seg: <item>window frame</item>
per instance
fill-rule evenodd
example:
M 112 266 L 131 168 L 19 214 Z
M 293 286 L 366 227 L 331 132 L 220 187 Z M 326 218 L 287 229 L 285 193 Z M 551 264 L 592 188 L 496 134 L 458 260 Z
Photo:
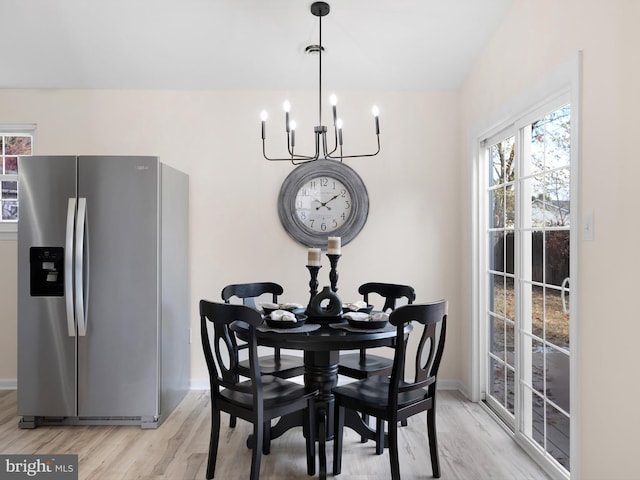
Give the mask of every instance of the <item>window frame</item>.
M 31 146 L 32 150 L 31 154 L 34 155 L 36 132 L 36 124 L 27 123 L 25 124 L 6 124 L 0 123 L 0 134 L 5 136 L 18 135 L 27 135 L 31 136 L 32 140 Z M 0 241 L 13 240 L 17 240 L 18 222 L 3 221 L 0 217 Z M 0 180 L 13 180 L 13 175 L 5 175 L 0 172 Z M 15 177 L 15 181 L 19 179 L 20 170 Z
M 487 340 L 482 317 L 485 296 L 480 279 L 484 271 L 483 257 L 487 243 L 484 234 L 482 216 L 486 211 L 482 186 L 487 174 L 483 171 L 486 152 L 483 141 L 498 135 L 522 119 L 531 115 L 540 107 L 558 97 L 565 94 L 569 96 L 572 111 L 571 152 L 571 175 L 576 185 L 571 191 L 572 219 L 572 230 L 576 233 L 575 242 L 572 242 L 570 256 L 572 277 L 570 303 L 571 318 L 570 335 L 571 354 L 570 373 L 570 388 L 571 394 L 570 407 L 572 420 L 570 427 L 570 475 L 574 478 L 580 478 L 580 437 L 579 424 L 580 412 L 578 395 L 579 389 L 578 361 L 580 357 L 578 335 L 580 313 L 578 309 L 580 292 L 578 267 L 579 247 L 582 236 L 577 234 L 582 231 L 582 210 L 579 198 L 580 133 L 582 73 L 582 52 L 578 51 L 551 71 L 505 103 L 472 129 L 468 138 L 469 166 L 472 173 L 471 182 L 471 213 L 470 226 L 472 233 L 471 257 L 472 291 L 472 312 L 470 321 L 471 341 L 471 354 L 469 360 L 471 379 L 468 392 L 471 400 L 478 402 L 494 415 L 483 403 L 483 364 L 481 360 Z M 504 424 L 500 422 L 521 446 L 532 456 L 536 453 Z M 562 473 L 549 465 L 540 464 L 554 478 L 566 478 Z

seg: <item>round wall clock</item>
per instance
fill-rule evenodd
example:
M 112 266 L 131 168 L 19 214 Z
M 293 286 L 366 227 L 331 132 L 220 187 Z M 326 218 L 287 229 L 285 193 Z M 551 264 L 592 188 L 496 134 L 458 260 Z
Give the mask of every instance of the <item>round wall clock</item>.
M 286 231 L 294 240 L 308 247 L 327 248 L 327 236 L 340 236 L 342 245 L 349 243 L 363 228 L 367 218 L 369 205 L 368 193 L 362 179 L 352 168 L 341 162 L 325 159 L 320 159 L 297 166 L 287 177 L 282 184 L 278 200 L 278 211 L 281 222 Z

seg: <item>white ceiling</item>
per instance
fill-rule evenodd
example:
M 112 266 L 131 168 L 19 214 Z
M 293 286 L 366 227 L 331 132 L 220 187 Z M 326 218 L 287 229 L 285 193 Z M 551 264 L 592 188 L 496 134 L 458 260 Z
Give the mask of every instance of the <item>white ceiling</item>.
M 318 43 L 318 18 L 310 13 L 311 0 L 0 0 L 0 42 L 3 58 L 0 74 L 0 88 L 256 89 L 316 89 L 318 85 L 318 58 L 304 53 L 305 46 Z M 322 20 L 323 54 L 323 87 L 365 90 L 426 90 L 459 88 L 514 0 L 330 0 L 331 12 Z

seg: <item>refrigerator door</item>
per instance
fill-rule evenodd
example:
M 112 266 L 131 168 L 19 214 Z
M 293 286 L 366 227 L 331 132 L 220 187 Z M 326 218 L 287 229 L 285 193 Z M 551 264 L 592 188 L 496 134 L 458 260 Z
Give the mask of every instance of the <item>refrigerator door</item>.
M 86 156 L 78 159 L 78 202 L 86 199 L 86 220 L 84 237 L 83 298 L 88 308 L 85 313 L 86 331 L 84 336 L 78 336 L 78 417 L 152 417 L 159 414 L 159 217 L 158 160 L 154 157 L 96 157 Z
M 76 339 L 73 312 L 67 315 L 67 303 L 73 309 L 72 294 L 64 289 L 71 284 L 72 271 L 65 267 L 72 254 L 72 239 L 67 238 L 68 231 L 73 232 L 73 223 L 67 229 L 67 217 L 73 222 L 74 210 L 69 211 L 69 206 L 75 202 L 76 188 L 76 157 L 33 157 L 19 158 L 19 184 L 20 218 L 18 224 L 18 412 L 19 416 L 76 416 Z

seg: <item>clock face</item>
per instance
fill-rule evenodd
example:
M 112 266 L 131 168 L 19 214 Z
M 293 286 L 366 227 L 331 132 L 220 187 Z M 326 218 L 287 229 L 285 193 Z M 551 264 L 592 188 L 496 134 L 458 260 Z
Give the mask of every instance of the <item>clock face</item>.
M 301 223 L 312 231 L 322 233 L 322 232 L 331 233 L 337 230 L 348 221 L 352 210 L 352 197 L 347 187 L 338 179 L 325 175 L 311 178 L 302 185 L 295 196 L 295 214 Z
M 327 236 L 340 236 L 342 245 L 348 244 L 363 228 L 367 219 L 369 203 L 367 190 L 360 176 L 350 167 L 342 162 L 326 159 L 321 159 L 301 164 L 288 174 L 281 187 L 278 199 L 278 212 L 282 225 L 290 236 L 300 244 L 310 247 L 327 248 Z

